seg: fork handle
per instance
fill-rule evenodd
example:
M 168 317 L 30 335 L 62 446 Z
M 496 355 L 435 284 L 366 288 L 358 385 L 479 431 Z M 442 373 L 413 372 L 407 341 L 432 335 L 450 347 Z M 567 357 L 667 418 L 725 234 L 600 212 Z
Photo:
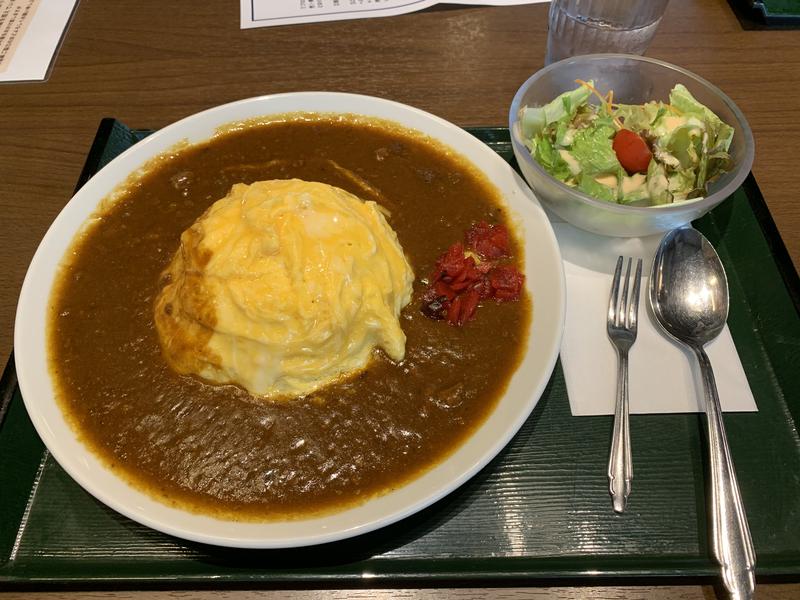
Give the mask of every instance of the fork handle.
M 613 432 L 608 468 L 609 490 L 612 499 L 614 511 L 618 513 L 624 512 L 627 500 L 630 493 L 633 474 L 629 425 L 628 361 L 628 352 L 624 349 L 618 349 L 618 366 L 617 391 Z
M 706 415 L 711 483 L 710 489 L 711 543 L 713 553 L 722 570 L 722 579 L 733 600 L 749 600 L 754 596 L 756 556 L 728 444 L 715 380 L 709 359 L 702 347 L 694 347 L 702 372 L 706 404 Z

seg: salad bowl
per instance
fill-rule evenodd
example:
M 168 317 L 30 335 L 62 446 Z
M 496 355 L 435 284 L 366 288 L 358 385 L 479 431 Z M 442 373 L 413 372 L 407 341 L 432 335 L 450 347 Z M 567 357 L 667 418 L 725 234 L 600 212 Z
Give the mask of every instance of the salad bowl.
M 573 57 L 551 64 L 530 77 L 518 90 L 511 105 L 509 119 L 513 150 L 523 175 L 545 207 L 558 217 L 584 230 L 608 236 L 635 237 L 663 232 L 686 224 L 700 217 L 730 196 L 741 184 L 750 171 L 754 155 L 753 136 L 745 117 L 730 98 L 708 81 L 677 66 L 646 57 L 618 54 L 597 54 Z M 563 93 L 579 88 L 578 81 L 592 81 L 594 88 L 604 94 L 612 89 L 614 102 L 634 105 L 654 101 L 669 102 L 670 92 L 680 83 L 696 101 L 709 109 L 725 124 L 734 130 L 727 151 L 730 157 L 727 170 L 707 185 L 699 197 L 651 206 L 646 206 L 599 199 L 554 177 L 532 157 L 530 148 L 529 127 L 523 127 L 522 116 L 527 108 L 545 106 Z M 596 95 L 592 94 L 587 102 L 598 103 Z

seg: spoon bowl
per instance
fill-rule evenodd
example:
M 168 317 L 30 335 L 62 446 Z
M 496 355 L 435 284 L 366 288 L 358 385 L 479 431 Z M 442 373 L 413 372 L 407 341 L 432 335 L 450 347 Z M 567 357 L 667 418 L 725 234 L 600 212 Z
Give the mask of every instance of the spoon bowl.
M 721 566 L 723 583 L 734 600 L 753 598 L 755 583 L 755 553 L 728 444 L 713 371 L 703 346 L 717 337 L 725 325 L 728 313 L 728 286 L 723 266 L 714 248 L 702 234 L 691 228 L 673 230 L 665 235 L 655 255 L 650 281 L 649 300 L 656 320 L 668 334 L 694 351 L 702 372 L 708 440 L 710 482 L 709 507 L 711 526 L 711 546 L 714 557 Z
M 655 255 L 650 290 L 651 307 L 657 320 L 669 335 L 688 345 L 705 345 L 717 337 L 727 322 L 729 304 L 727 278 L 721 262 L 712 245 L 696 229 L 674 229 L 664 237 Z

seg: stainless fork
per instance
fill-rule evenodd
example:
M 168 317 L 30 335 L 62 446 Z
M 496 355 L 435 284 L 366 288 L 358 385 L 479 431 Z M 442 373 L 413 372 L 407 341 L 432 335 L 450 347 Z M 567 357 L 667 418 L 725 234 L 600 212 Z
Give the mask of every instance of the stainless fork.
M 624 259 L 620 255 L 617 262 L 611 290 L 607 320 L 607 330 L 609 338 L 617 351 L 618 361 L 617 392 L 613 433 L 608 468 L 609 488 L 615 512 L 620 513 L 624 511 L 631 488 L 633 476 L 629 423 L 628 362 L 628 351 L 636 340 L 638 312 L 642 266 L 642 259 L 638 259 L 630 298 L 628 293 L 630 276 L 633 259 L 629 257 L 621 297 L 620 284 Z

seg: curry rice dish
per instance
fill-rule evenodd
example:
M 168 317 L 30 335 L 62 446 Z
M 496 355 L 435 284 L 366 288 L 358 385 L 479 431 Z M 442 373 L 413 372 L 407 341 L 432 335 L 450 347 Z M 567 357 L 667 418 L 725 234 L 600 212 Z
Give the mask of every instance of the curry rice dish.
M 531 302 L 524 290 L 519 302 L 483 301 L 474 318 L 460 328 L 421 313 L 427 280 L 441 255 L 477 222 L 504 224 L 513 232 L 497 192 L 473 166 L 436 142 L 386 122 L 356 117 L 296 115 L 221 132 L 209 141 L 167 153 L 150 164 L 74 241 L 53 291 L 48 328 L 50 365 L 60 404 L 83 442 L 122 478 L 166 504 L 227 519 L 258 521 L 306 517 L 348 508 L 400 486 L 444 459 L 488 416 L 522 358 L 531 316 Z M 415 275 L 411 299 L 398 316 L 406 338 L 404 359 L 395 363 L 382 349 L 374 349 L 367 366 L 300 397 L 273 399 L 254 396 L 238 385 L 212 385 L 198 376 L 177 374 L 165 361 L 154 322 L 154 304 L 164 284 L 162 277 L 179 246 L 181 236 L 215 201 L 228 195 L 235 183 L 293 179 L 330 184 L 381 206 Z M 521 257 L 520 242 L 511 235 L 511 256 Z

